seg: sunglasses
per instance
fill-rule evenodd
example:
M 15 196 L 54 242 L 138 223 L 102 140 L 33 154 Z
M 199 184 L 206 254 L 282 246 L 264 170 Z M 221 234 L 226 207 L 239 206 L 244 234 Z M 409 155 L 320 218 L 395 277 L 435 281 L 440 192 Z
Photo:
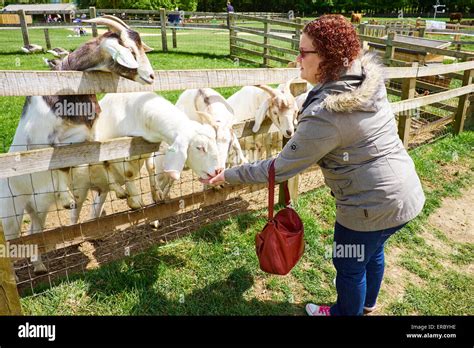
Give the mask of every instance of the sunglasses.
M 300 54 L 301 58 L 305 58 L 306 53 L 307 54 L 312 54 L 310 53 L 316 54 L 319 52 L 317 51 L 306 51 L 300 48 L 299 51 L 299 56 Z

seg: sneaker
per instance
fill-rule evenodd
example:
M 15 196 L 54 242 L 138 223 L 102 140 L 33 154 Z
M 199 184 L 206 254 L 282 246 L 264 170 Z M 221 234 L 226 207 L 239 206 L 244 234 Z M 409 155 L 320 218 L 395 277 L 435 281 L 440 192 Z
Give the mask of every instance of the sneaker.
M 364 314 L 368 314 L 373 312 L 377 307 L 375 303 L 375 305 L 371 307 L 364 306 L 363 310 Z
M 308 315 L 311 316 L 330 316 L 330 306 L 322 305 L 317 305 L 312 303 L 308 303 L 305 308 Z

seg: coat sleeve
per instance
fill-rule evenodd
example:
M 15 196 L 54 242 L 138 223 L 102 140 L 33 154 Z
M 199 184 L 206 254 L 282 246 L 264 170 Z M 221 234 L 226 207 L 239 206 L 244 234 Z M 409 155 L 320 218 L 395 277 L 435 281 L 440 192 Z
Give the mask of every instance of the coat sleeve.
M 295 133 L 276 158 L 275 167 L 276 182 L 283 182 L 299 173 L 317 162 L 327 154 L 336 148 L 340 145 L 340 137 L 339 132 L 333 117 L 324 111 L 325 117 L 311 114 L 301 118 Z M 232 184 L 245 183 L 263 183 L 268 182 L 268 169 L 272 159 L 268 159 L 227 169 L 224 173 L 225 181 Z

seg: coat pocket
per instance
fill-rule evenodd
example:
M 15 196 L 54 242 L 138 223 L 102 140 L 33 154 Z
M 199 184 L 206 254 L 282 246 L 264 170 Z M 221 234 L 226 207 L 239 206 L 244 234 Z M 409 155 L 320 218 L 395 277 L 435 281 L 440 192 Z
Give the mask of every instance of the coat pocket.
M 326 184 L 331 190 L 334 194 L 335 198 L 339 200 L 345 196 L 348 195 L 351 190 L 352 183 L 352 179 L 337 179 L 339 180 L 325 178 L 325 182 Z

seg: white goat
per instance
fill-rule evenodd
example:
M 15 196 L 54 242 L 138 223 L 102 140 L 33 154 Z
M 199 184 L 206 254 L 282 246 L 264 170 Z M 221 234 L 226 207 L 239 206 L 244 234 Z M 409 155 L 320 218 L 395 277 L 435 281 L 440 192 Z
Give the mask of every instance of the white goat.
M 243 154 L 238 140 L 232 128 L 235 122 L 233 110 L 222 95 L 210 88 L 203 88 L 201 89 L 193 89 L 185 90 L 180 96 L 175 105 L 187 115 L 191 119 L 199 122 L 212 124 L 217 130 L 217 143 L 219 154 L 219 165 L 224 168 L 228 160 L 229 154 L 234 154 L 231 164 L 235 165 L 248 162 Z
M 287 138 L 291 137 L 294 133 L 294 129 L 298 110 L 295 99 L 291 93 L 289 88 L 291 81 L 285 84 L 283 89 L 274 89 L 266 85 L 256 86 L 246 86 L 227 99 L 228 102 L 234 111 L 236 122 L 240 122 L 251 119 L 256 120 L 252 130 L 257 133 L 265 117 L 269 117 L 283 136 Z M 246 143 L 245 146 L 247 153 L 247 158 L 251 161 L 257 160 L 260 156 L 258 153 L 263 145 L 258 142 L 254 135 L 253 143 L 249 143 L 249 138 L 245 139 Z M 253 149 L 253 154 L 250 153 Z
M 252 131 L 257 133 L 265 117 L 269 117 L 273 123 L 280 131 L 283 136 L 287 138 L 291 137 L 294 133 L 295 120 L 298 112 L 294 97 L 291 93 L 289 86 L 291 81 L 285 85 L 284 90 L 274 89 L 266 85 L 256 86 L 246 86 L 227 99 L 229 105 L 233 108 L 236 121 L 242 121 L 250 119 L 255 119 L 255 123 Z
M 186 90 L 181 94 L 176 103 L 176 107 L 182 111 L 192 120 L 205 124 L 210 124 L 216 129 L 219 164 L 224 169 L 230 156 L 232 157 L 231 163 L 235 165 L 248 162 L 243 153 L 238 139 L 233 131 L 234 119 L 233 111 L 223 96 L 216 91 L 210 88 L 203 88 L 201 89 L 190 89 Z M 162 175 L 164 163 L 162 159 L 167 150 L 167 144 L 163 142 L 158 153 L 154 156 L 155 171 L 157 174 L 157 186 L 159 186 L 164 198 L 168 195 L 173 183 L 169 176 Z
M 174 180 L 178 180 L 186 162 L 201 179 L 208 179 L 224 168 L 219 167 L 215 128 L 191 120 L 170 102 L 164 98 L 152 92 L 113 94 L 106 95 L 100 102 L 102 113 L 99 119 L 94 126 L 95 140 L 101 141 L 123 136 L 139 136 L 150 142 L 165 142 L 171 145 L 162 158 L 163 162 L 163 172 Z M 141 200 L 140 193 L 133 182 L 139 177 L 141 168 L 144 160 L 136 157 L 126 161 L 116 161 L 108 163 L 109 170 L 101 169 L 99 164 L 92 167 L 94 177 L 93 181 L 89 183 L 89 168 L 84 167 L 73 168 L 73 174 L 80 172 L 75 182 L 78 186 L 73 191 L 77 199 L 77 205 L 73 212 L 72 217 L 78 217 L 89 188 L 96 189 L 99 193 L 94 202 L 94 216 L 99 217 L 109 189 L 109 183 L 112 177 L 113 183 L 125 184 L 127 193 L 131 197 Z M 155 174 L 152 160 L 146 160 L 150 181 L 151 190 L 154 201 L 162 200 L 163 195 L 155 183 Z
M 10 152 L 88 141 L 93 140 L 92 128 L 98 117 L 100 110 L 95 95 L 66 95 L 62 96 L 41 96 L 27 97 L 19 124 L 14 137 Z M 106 16 L 90 20 L 89 22 L 106 25 L 110 31 L 84 44 L 62 60 L 56 60 L 51 63 L 52 70 L 107 71 L 144 84 L 153 84 L 154 73 L 145 52 L 150 50 L 141 40 L 139 34 L 114 17 Z M 70 209 L 76 204 L 68 189 L 70 184 L 69 169 L 40 172 L 29 175 L 23 175 L 0 180 L 0 211 L 4 231 L 7 241 L 19 237 L 25 210 L 31 217 L 31 233 L 42 231 L 47 214 L 52 206 L 58 206 Z M 37 261 L 33 262 L 35 272 L 47 272 L 46 268 L 39 257 Z

